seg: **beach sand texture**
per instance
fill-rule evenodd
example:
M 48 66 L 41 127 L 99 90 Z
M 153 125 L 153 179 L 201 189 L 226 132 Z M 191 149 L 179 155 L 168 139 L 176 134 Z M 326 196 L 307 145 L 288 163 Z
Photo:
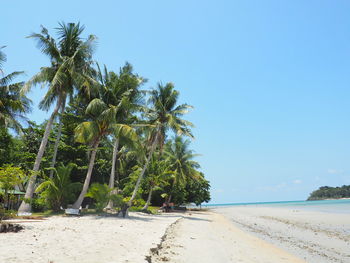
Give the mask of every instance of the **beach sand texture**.
M 224 215 L 237 226 L 244 230 L 253 234 L 301 258 L 310 263 L 326 263 L 331 262 L 350 263 L 350 214 L 340 214 L 319 212 L 296 209 L 246 206 L 228 207 L 214 210 Z
M 15 263 L 47 263 L 51 262 L 58 263 L 78 262 L 91 263 L 97 263 L 128 262 L 132 263 L 145 262 L 199 262 L 203 263 L 252 262 L 280 263 L 286 262 L 295 263 L 304 261 L 299 259 L 285 251 L 241 230 L 220 214 L 208 212 L 177 214 L 147 215 L 139 213 L 131 213 L 129 218 L 102 217 L 96 216 L 70 217 L 56 216 L 40 221 L 21 223 L 25 226 L 25 230 L 18 233 L 8 233 L 0 235 L 0 262 Z
M 185 216 L 170 227 L 167 232 L 165 241 L 162 244 L 162 248 L 159 250 L 158 255 L 154 255 L 152 261 L 158 263 L 162 262 L 191 263 L 219 263 L 235 262 L 258 263 L 301 263 L 305 261 L 298 258 L 258 238 L 243 231 L 234 225 L 221 214 L 209 213 L 192 213 Z
M 54 216 L 40 222 L 20 223 L 25 226 L 25 230 L 17 233 L 10 233 L 0 234 L 0 262 L 3 263 L 71 263 L 107 263 L 120 262 L 127 263 L 145 262 L 145 256 L 149 254 L 149 249 L 157 245 L 169 225 L 177 220 L 180 217 L 176 215 L 167 215 L 157 216 L 138 213 L 131 213 L 129 218 L 104 217 L 94 216 L 72 217 Z

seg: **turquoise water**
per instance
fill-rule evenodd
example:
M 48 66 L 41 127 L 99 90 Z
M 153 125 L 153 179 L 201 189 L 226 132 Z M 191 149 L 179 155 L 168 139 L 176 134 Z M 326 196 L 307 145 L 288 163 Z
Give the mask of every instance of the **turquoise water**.
M 307 201 L 290 201 L 268 202 L 246 203 L 237 203 L 217 204 L 213 204 L 203 205 L 203 207 L 213 208 L 218 207 L 246 206 L 269 207 L 275 207 L 293 209 L 297 209 L 317 211 L 321 212 L 334 213 L 343 213 L 350 214 L 350 199 L 341 199 L 337 200 L 329 200 Z

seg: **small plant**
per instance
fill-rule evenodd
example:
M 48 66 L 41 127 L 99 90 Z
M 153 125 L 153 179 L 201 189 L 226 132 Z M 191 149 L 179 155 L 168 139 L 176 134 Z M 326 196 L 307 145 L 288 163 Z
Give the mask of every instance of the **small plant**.
M 73 200 L 75 195 L 74 193 L 80 190 L 82 184 L 78 182 L 71 182 L 70 176 L 73 169 L 76 165 L 72 163 L 67 164 L 69 165 L 60 165 L 56 168 L 51 168 L 55 173 L 52 178 L 48 178 L 38 186 L 35 192 L 40 194 L 41 198 L 35 202 L 39 209 L 43 208 L 43 199 L 49 207 L 55 211 L 60 211 L 60 206 L 65 206 L 69 201 Z
M 113 189 L 110 189 L 107 184 L 92 183 L 89 190 L 85 197 L 89 197 L 95 200 L 95 207 L 97 212 L 102 212 L 105 207 L 106 207 L 109 200 L 110 199 L 112 200 L 115 206 L 120 207 L 124 204 L 123 199 L 121 195 L 115 194 L 111 194 L 113 191 Z

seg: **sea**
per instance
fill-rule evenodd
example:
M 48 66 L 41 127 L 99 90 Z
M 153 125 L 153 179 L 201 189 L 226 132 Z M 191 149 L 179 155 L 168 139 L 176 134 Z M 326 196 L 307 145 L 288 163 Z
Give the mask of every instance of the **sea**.
M 304 201 L 287 201 L 269 202 L 237 203 L 215 204 L 206 204 L 201 207 L 213 208 L 230 207 L 238 206 L 263 207 L 271 207 L 291 209 L 296 209 L 314 211 L 329 213 L 350 214 L 350 199 L 338 199 L 336 200 L 326 200 Z

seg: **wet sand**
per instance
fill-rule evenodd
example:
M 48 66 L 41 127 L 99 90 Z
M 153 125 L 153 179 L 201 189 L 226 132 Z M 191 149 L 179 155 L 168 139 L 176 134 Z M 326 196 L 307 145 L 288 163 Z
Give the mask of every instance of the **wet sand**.
M 294 209 L 280 208 L 245 206 L 238 206 L 236 207 L 228 207 L 213 210 L 223 215 L 241 229 L 256 236 L 301 258 L 310 263 L 337 262 L 345 263 L 350 261 L 350 214 L 344 214 L 326 213 Z

